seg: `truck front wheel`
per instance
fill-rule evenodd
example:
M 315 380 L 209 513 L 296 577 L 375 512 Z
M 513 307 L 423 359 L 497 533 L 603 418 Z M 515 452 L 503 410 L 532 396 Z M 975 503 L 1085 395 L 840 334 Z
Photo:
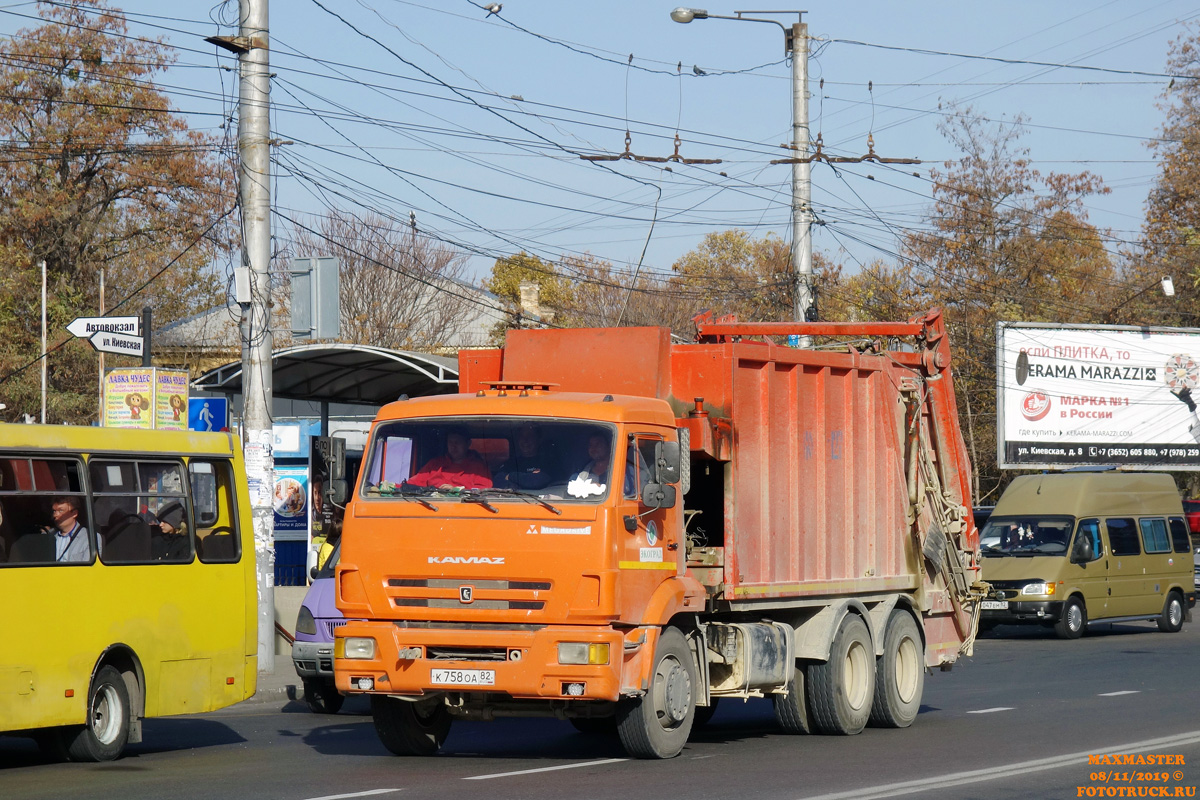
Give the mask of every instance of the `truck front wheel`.
M 655 654 L 654 667 L 647 692 L 643 696 L 623 699 L 618 705 L 617 728 L 623 746 L 630 755 L 639 758 L 672 758 L 680 753 L 689 736 L 695 715 L 696 670 L 686 639 L 678 629 L 671 627 L 665 629 L 660 636 Z
M 823 734 L 849 735 L 860 733 L 868 720 L 874 693 L 875 667 L 869 632 L 863 620 L 855 614 L 846 614 L 832 643 L 828 661 L 811 664 L 808 669 L 810 710 L 812 722 L 816 731 Z
M 875 694 L 869 721 L 875 726 L 899 728 L 908 727 L 917 717 L 923 692 L 924 670 L 924 647 L 918 626 L 910 614 L 902 610 L 894 610 L 890 615 L 885 633 L 883 654 L 876 660 L 876 677 Z
M 397 755 L 431 756 L 436 753 L 447 737 L 452 721 L 440 698 L 430 700 L 414 702 L 381 695 L 371 695 L 371 708 L 374 724 L 380 740 L 389 751 Z

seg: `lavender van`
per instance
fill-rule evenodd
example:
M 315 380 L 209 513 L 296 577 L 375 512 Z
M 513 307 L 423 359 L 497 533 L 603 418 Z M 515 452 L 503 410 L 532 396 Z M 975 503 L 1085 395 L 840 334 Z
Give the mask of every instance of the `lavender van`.
M 314 579 L 301 604 L 296 623 L 292 657 L 297 674 L 302 679 L 305 701 L 313 713 L 335 714 L 343 704 L 343 696 L 339 694 L 334 684 L 333 659 L 334 630 L 346 621 L 335 605 L 334 586 L 334 569 L 339 559 L 340 547 L 335 547 L 324 565 L 313 575 Z

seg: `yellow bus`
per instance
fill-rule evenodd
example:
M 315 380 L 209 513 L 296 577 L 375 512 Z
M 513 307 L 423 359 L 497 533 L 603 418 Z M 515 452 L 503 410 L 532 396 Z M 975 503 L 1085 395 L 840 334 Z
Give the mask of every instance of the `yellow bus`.
M 0 603 L 5 643 L 0 649 L 0 732 L 33 736 L 46 754 L 78 762 L 117 759 L 127 743 L 141 742 L 143 718 L 214 710 L 249 698 L 257 687 L 257 628 L 255 554 L 249 501 L 240 445 L 233 435 L 56 426 L 0 424 Z

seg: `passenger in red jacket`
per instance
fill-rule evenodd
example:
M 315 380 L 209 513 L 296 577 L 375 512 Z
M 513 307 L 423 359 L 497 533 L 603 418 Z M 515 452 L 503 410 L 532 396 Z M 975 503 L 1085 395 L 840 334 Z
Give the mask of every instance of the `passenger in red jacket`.
M 446 434 L 446 454 L 432 459 L 408 479 L 408 483 L 419 486 L 428 486 L 446 489 L 463 487 L 469 489 L 490 488 L 493 484 L 487 465 L 478 453 L 468 449 L 468 437 L 464 434 L 456 431 Z

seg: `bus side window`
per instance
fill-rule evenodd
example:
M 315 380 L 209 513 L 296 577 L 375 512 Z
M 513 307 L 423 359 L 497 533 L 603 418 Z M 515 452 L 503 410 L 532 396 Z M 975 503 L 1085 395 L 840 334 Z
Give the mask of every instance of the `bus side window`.
M 232 563 L 240 560 L 240 539 L 237 523 L 233 477 L 231 464 L 227 461 L 206 461 L 193 458 L 189 464 L 189 468 L 196 523 L 196 547 L 201 561 L 205 563 Z

